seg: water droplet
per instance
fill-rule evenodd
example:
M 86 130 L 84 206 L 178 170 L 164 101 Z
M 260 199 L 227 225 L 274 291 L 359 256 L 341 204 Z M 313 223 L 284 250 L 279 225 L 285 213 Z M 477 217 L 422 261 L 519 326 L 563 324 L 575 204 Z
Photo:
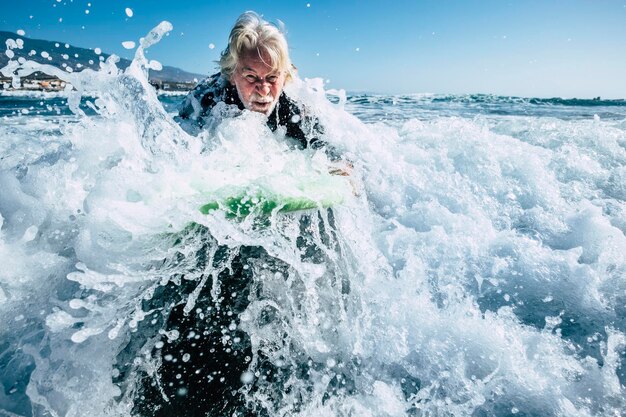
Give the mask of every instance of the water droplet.
M 248 371 L 245 372 L 241 374 L 241 382 L 245 384 L 249 384 L 253 382 L 254 378 L 254 374 L 252 372 Z

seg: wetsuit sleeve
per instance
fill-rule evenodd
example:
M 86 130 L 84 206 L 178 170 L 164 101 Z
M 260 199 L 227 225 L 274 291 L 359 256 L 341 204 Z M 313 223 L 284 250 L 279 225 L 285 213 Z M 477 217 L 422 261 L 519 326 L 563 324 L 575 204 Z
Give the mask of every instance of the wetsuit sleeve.
M 337 161 L 343 159 L 340 153 L 331 145 L 322 139 L 325 132 L 324 127 L 316 116 L 307 116 L 305 115 L 301 123 L 301 128 L 307 132 L 303 135 L 306 137 L 306 146 L 309 146 L 314 149 L 323 149 L 326 154 L 331 161 Z
M 217 101 L 216 97 L 219 93 L 219 74 L 215 74 L 199 83 L 186 97 L 180 105 L 179 108 L 179 118 L 185 120 L 189 120 L 200 123 L 200 118 L 208 114 Z
M 340 155 L 334 148 L 330 146 L 322 139 L 325 132 L 325 130 L 318 118 L 314 115 L 305 107 L 298 104 L 283 94 L 279 100 L 278 123 L 286 128 L 286 135 L 300 143 L 303 148 L 323 149 L 330 159 L 334 161 L 341 159 Z M 271 116 L 268 125 L 272 130 L 276 130 L 276 122 Z

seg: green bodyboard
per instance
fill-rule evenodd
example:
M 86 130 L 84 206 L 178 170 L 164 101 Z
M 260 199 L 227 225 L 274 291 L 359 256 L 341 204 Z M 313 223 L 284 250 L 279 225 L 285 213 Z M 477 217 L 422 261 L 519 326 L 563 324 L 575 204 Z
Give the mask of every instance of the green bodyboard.
M 333 181 L 316 181 L 299 187 L 299 195 L 281 195 L 261 187 L 252 187 L 247 191 L 240 188 L 229 189 L 221 189 L 216 194 L 223 197 L 212 196 L 212 200 L 198 208 L 204 214 L 208 214 L 213 211 L 220 210 L 224 212 L 227 218 L 242 218 L 251 214 L 258 215 L 270 215 L 275 212 L 283 213 L 324 208 L 328 208 L 342 203 L 349 187 L 346 181 L 333 178 Z

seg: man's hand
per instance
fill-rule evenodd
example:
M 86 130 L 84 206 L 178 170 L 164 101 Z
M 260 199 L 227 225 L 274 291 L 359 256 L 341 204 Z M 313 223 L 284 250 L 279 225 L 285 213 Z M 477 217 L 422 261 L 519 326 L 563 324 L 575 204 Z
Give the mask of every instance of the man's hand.
M 351 176 L 354 167 L 350 162 L 344 161 L 338 161 L 333 163 L 333 164 L 329 166 L 329 172 L 331 175 L 346 176 Z M 354 177 L 349 178 L 349 182 L 352 188 L 353 195 L 358 197 L 360 194 L 356 185 Z
M 344 161 L 339 161 L 335 163 L 334 163 L 330 166 L 329 167 L 329 173 L 332 175 L 346 176 L 350 176 L 352 172 L 353 166 L 351 163 Z

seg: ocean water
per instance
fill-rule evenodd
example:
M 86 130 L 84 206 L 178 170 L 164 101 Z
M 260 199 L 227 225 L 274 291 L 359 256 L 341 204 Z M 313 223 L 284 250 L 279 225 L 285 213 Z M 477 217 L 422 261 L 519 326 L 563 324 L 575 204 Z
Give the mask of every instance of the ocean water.
M 193 363 L 214 353 L 209 349 L 177 350 L 169 359 L 158 353 L 198 335 L 171 329 L 168 319 L 175 311 L 198 320 L 224 304 L 233 288 L 246 288 L 244 306 L 224 322 L 205 324 L 226 350 L 247 339 L 249 355 L 232 365 L 242 375 L 239 394 L 257 414 L 275 416 L 618 416 L 626 414 L 626 109 L 625 101 L 529 99 L 479 95 L 469 96 L 418 95 L 390 96 L 324 91 L 322 80 L 297 80 L 286 89 L 315 112 L 326 129 L 324 139 L 354 164 L 343 203 L 327 209 L 233 220 L 218 211 L 204 215 L 197 209 L 220 189 L 262 182 L 284 193 L 313 178 L 327 180 L 329 160 L 323 151 L 294 149 L 280 131 L 270 132 L 259 115 L 248 113 L 224 119 L 197 137 L 186 134 L 172 119 L 182 96 L 157 96 L 146 83 L 143 50 L 169 29 L 164 23 L 147 36 L 131 67 L 121 73 L 110 60 L 100 72 L 65 73 L 26 62 L 10 70 L 27 72 L 33 68 L 60 75 L 78 89 L 53 95 L 25 93 L 0 94 L 0 416 L 131 416 L 161 399 L 143 395 L 142 381 L 152 379 L 161 361 Z M 171 385 L 182 399 L 206 380 L 181 372 Z

